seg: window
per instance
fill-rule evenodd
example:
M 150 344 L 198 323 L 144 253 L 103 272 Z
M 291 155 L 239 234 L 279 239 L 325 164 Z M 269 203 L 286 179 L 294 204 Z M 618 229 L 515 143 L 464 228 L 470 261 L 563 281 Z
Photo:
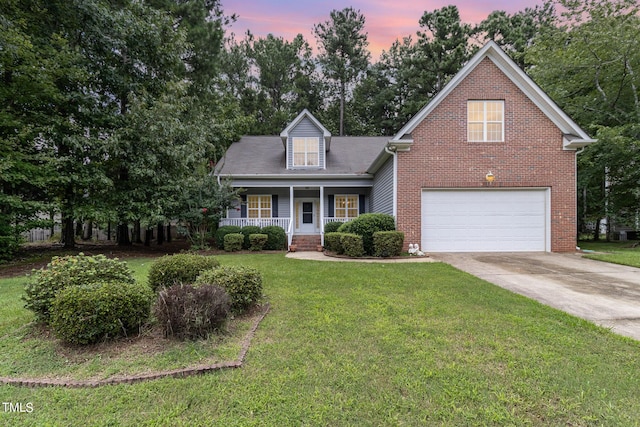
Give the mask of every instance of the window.
M 356 218 L 359 213 L 359 195 L 335 195 L 335 218 Z
M 468 141 L 475 142 L 500 142 L 504 141 L 504 101 L 468 101 L 467 109 L 468 115 Z
M 271 218 L 272 212 L 272 195 L 247 195 L 247 218 Z
M 293 140 L 293 166 L 319 166 L 319 139 L 316 137 L 301 138 L 303 137 L 295 137 Z

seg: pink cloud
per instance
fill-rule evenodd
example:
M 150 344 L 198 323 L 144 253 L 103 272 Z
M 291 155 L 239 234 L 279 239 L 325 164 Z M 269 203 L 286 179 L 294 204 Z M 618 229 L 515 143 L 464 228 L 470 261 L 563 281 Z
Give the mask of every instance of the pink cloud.
M 355 10 L 359 9 L 366 19 L 365 30 L 368 34 L 369 46 L 373 59 L 377 60 L 382 50 L 388 50 L 395 40 L 410 35 L 415 38 L 416 31 L 420 29 L 418 21 L 425 11 L 434 11 L 452 3 L 456 4 L 460 12 L 462 22 L 476 24 L 485 19 L 494 10 L 504 10 L 509 13 L 513 13 L 542 4 L 542 0 L 396 0 L 391 3 L 387 0 L 353 0 L 349 3 Z M 235 33 L 237 38 L 241 38 L 248 28 L 256 37 L 264 37 L 270 33 L 291 41 L 297 34 L 301 33 L 311 45 L 315 47 L 315 38 L 312 31 L 313 25 L 328 20 L 330 11 L 334 9 L 342 9 L 350 5 L 341 0 L 320 1 L 316 0 L 299 1 L 285 0 L 231 0 L 222 2 L 225 14 L 239 14 L 239 19 L 226 31 Z

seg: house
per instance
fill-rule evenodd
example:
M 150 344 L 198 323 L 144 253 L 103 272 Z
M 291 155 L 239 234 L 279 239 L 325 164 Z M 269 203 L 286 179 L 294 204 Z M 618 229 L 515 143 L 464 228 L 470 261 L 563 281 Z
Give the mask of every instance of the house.
M 398 230 L 405 232 L 405 245 L 418 242 L 424 250 L 433 252 L 574 251 L 576 246 L 576 156 L 582 148 L 594 141 L 545 94 L 494 42 L 488 42 L 435 97 L 395 135 L 390 137 L 333 137 L 309 111 L 303 111 L 277 136 L 247 136 L 232 144 L 216 170 L 217 176 L 231 178 L 233 186 L 246 189 L 241 205 L 230 211 L 220 225 L 280 225 L 287 231 L 290 243 L 301 235 L 322 242 L 324 225 L 331 221 L 345 221 L 367 212 L 382 212 L 395 216 Z

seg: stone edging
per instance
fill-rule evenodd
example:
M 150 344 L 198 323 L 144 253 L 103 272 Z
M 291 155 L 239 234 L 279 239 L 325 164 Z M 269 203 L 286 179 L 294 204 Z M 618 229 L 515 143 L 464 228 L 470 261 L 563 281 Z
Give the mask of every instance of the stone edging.
M 229 362 L 222 362 L 211 365 L 199 365 L 186 368 L 121 377 L 117 377 L 100 380 L 88 380 L 84 381 L 64 380 L 32 379 L 27 379 L 0 377 L 0 384 L 29 387 L 52 387 L 57 386 L 71 388 L 93 388 L 106 385 L 131 384 L 163 378 L 180 378 L 203 374 L 214 371 L 231 368 L 239 368 L 243 366 L 244 361 L 252 340 L 259 325 L 266 316 L 270 309 L 270 305 L 267 303 L 262 310 L 261 314 L 254 322 L 250 330 L 245 337 L 242 342 L 241 350 L 236 360 Z

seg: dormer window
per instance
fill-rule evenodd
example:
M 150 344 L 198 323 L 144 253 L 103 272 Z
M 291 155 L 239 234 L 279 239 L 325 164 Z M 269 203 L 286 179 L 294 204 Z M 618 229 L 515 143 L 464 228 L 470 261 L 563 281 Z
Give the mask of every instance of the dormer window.
M 319 166 L 319 138 L 315 137 L 293 137 L 293 167 L 315 166 Z

